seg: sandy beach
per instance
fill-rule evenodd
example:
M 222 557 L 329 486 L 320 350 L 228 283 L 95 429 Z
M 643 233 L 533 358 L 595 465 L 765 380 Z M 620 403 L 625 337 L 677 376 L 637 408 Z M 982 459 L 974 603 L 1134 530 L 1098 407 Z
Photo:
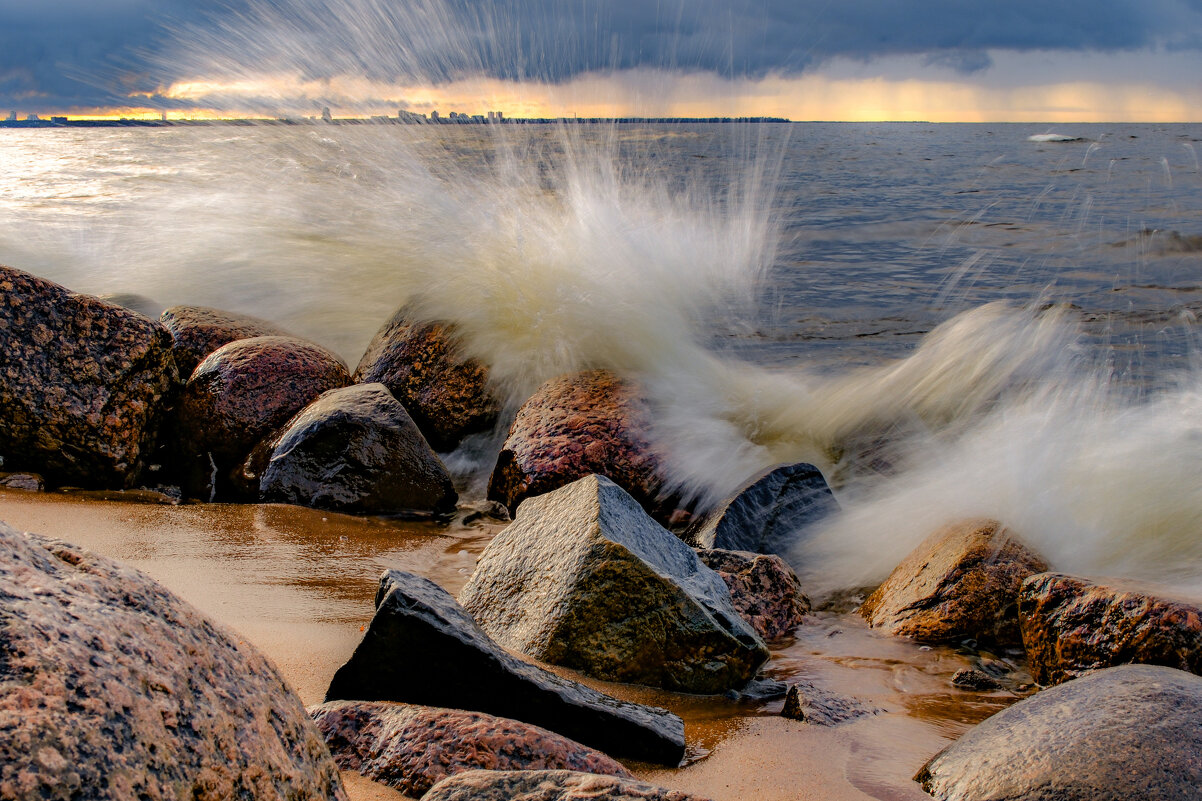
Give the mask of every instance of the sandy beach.
M 455 594 L 473 571 L 475 558 L 504 523 L 461 516 L 447 525 L 353 517 L 281 505 L 170 505 L 133 493 L 31 493 L 0 490 L 0 519 L 18 528 L 72 541 L 141 569 L 263 651 L 279 668 L 307 706 L 321 701 L 332 674 L 352 652 L 372 614 L 377 579 L 385 568 L 399 568 L 425 575 Z M 801 681 L 876 709 L 876 714 L 836 726 L 817 725 L 780 718 L 781 701 L 735 701 L 719 696 L 691 696 L 587 680 L 588 684 L 618 696 L 671 709 L 685 719 L 688 753 L 684 766 L 673 770 L 627 762 L 639 778 L 721 801 L 779 801 L 928 798 L 910 778 L 925 761 L 967 728 L 1016 699 L 1009 692 L 973 693 L 951 687 L 950 676 L 970 660 L 949 648 L 927 648 L 871 632 L 857 616 L 826 611 L 811 615 L 793 642 L 775 644 L 765 675 L 788 682 Z M 393 790 L 357 776 L 344 774 L 352 799 L 403 798 Z

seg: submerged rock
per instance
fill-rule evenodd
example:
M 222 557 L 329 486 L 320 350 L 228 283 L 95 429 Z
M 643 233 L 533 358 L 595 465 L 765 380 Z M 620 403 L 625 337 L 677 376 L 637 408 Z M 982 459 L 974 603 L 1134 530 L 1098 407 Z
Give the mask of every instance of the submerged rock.
M 1129 663 L 1143 663 L 1167 666 L 1202 674 L 1202 605 L 1165 596 L 1160 591 L 1131 582 L 1100 582 L 1050 572 L 1030 577 L 1022 585 L 1018 600 L 1019 620 L 1031 674 L 1039 684 L 1057 684 L 1091 670 Z
M 344 799 L 338 771 L 311 719 L 270 663 L 253 648 L 227 634 L 142 573 L 62 542 L 19 532 L 0 524 L 0 661 L 0 797 L 30 799 L 146 799 L 150 801 L 253 799 Z
M 543 384 L 517 413 L 489 481 L 488 497 L 504 504 L 513 516 L 525 498 L 538 496 L 593 474 L 606 476 L 631 494 L 656 519 L 667 523 L 678 505 L 675 499 L 664 496 L 664 484 L 659 460 L 650 446 L 650 412 L 636 385 L 602 369 L 557 377 Z
M 1020 586 L 1027 577 L 1047 570 L 1047 563 L 994 520 L 969 520 L 949 525 L 933 533 L 901 562 L 885 582 L 862 604 L 860 611 L 873 627 L 880 627 L 895 635 L 910 637 L 921 642 L 943 643 L 969 638 L 1004 644 L 1017 644 L 1020 640 L 1015 607 Z
M 566 770 L 633 778 L 623 766 L 605 755 L 562 736 L 533 725 L 476 712 L 381 702 L 330 702 L 309 710 L 341 768 L 352 770 L 417 798 L 446 776 L 474 769 L 493 770 Z
M 675 766 L 684 755 L 684 722 L 665 710 L 621 701 L 518 659 L 495 644 L 453 598 L 433 582 L 415 575 L 393 570 L 382 576 L 375 616 L 351 658 L 335 673 L 325 700 L 384 700 L 479 711 L 540 726 L 607 753 Z
M 811 685 L 798 683 L 788 687 L 781 715 L 786 718 L 823 726 L 832 726 L 876 714 L 881 711 L 854 698 L 837 694 Z
M 362 384 L 329 390 L 295 416 L 276 436 L 266 441 L 256 452 L 264 454 L 262 468 L 251 467 L 257 456 L 253 453 L 243 474 L 251 481 L 257 473 L 260 499 L 266 502 L 283 502 L 355 514 L 442 513 L 453 511 L 457 497 L 449 474 L 404 409 L 382 384 Z
M 175 360 L 182 378 L 186 380 L 201 361 L 220 347 L 238 340 L 264 336 L 280 336 L 293 337 L 291 333 L 266 320 L 207 307 L 181 305 L 164 309 L 159 318 L 173 338 Z
M 467 435 L 488 430 L 494 425 L 499 412 L 499 404 L 488 389 L 488 368 L 476 360 L 463 357 L 458 349 L 454 327 L 443 323 L 415 321 L 407 308 L 402 308 L 381 328 L 369 345 L 353 375 L 356 383 L 383 383 L 404 406 L 433 448 L 440 452 L 452 451 Z
M 203 499 L 232 492 L 229 474 L 239 469 L 253 447 L 325 391 L 349 384 L 350 378 L 343 363 L 329 351 L 307 341 L 284 337 L 270 336 L 234 341 L 216 350 L 200 363 L 187 381 L 178 413 L 178 446 L 185 461 L 185 493 Z
M 707 801 L 700 797 L 643 783 L 635 780 L 561 770 L 545 771 L 480 771 L 461 773 L 443 780 L 422 797 L 422 801 L 628 801 Z
M 11 268 L 0 266 L 0 457 L 7 470 L 39 472 L 51 484 L 124 489 L 136 485 L 156 436 L 165 399 L 177 381 L 169 334 L 160 324 L 137 313 L 69 290 L 54 283 Z
M 821 472 L 811 464 L 797 463 L 776 468 L 755 481 L 708 516 L 692 536 L 699 547 L 763 553 L 786 554 L 803 529 L 838 511 L 838 504 Z
M 1140 665 L 1100 670 L 1027 698 L 983 721 L 934 757 L 914 777 L 928 793 L 941 801 L 1174 801 L 1202 798 L 1202 728 L 1197 724 L 1202 712 L 1202 678 L 1169 668 Z
M 769 656 L 763 642 L 735 610 L 724 581 L 698 559 L 693 550 L 649 517 L 630 495 L 609 479 L 593 475 L 523 503 L 513 523 L 492 540 L 478 559 L 476 570 L 460 594 L 460 601 L 487 633 L 504 646 L 546 662 L 576 669 L 598 678 L 697 693 L 718 693 L 746 682 Z
M 972 668 L 961 668 L 952 677 L 950 683 L 957 688 L 976 691 L 987 691 L 1001 688 L 1001 683 L 996 679 L 983 671 Z
M 153 320 L 158 319 L 164 308 L 162 304 L 152 298 L 136 293 L 116 292 L 118 293 L 104 293 L 97 296 L 98 299 L 106 303 L 119 306 L 139 313 Z
M 718 574 L 728 587 L 734 607 L 740 616 L 765 640 L 773 640 L 790 635 L 803 621 L 811 607 L 809 599 L 803 593 L 800 582 L 792 568 L 779 556 L 718 549 L 697 551 L 699 559 Z

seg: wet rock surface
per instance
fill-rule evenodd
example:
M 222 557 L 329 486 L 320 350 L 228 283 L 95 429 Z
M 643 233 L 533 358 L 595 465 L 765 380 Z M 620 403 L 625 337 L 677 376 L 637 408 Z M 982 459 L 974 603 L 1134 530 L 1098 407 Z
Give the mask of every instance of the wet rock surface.
M 1057 684 L 1094 669 L 1130 663 L 1163 665 L 1202 674 L 1202 608 L 1199 604 L 1160 595 L 1157 590 L 1131 582 L 1099 581 L 1047 572 L 1027 579 L 1021 587 L 1018 603 L 1020 625 L 1030 671 L 1038 684 Z
M 45 490 L 45 483 L 42 477 L 33 473 L 0 473 L 0 487 L 33 492 L 40 492 Z
M 449 594 L 429 580 L 394 569 L 382 576 L 374 617 L 364 637 L 347 663 L 336 672 L 325 700 L 382 700 L 465 709 L 516 719 L 542 727 L 609 754 L 671 765 L 678 764 L 684 753 L 684 722 L 666 710 L 620 701 L 514 657 L 491 640 Z
M 259 497 L 261 501 L 289 503 L 356 514 L 446 513 L 454 510 L 457 497 L 450 475 L 404 409 L 382 384 L 363 384 L 329 390 L 291 419 L 278 435 L 266 441 L 250 458 L 243 474 L 251 481 L 258 475 Z M 262 466 L 249 466 L 261 454 Z
M 488 497 L 504 504 L 513 516 L 524 499 L 544 494 L 592 474 L 604 475 L 622 487 L 660 522 L 667 522 L 679 504 L 664 495 L 659 458 L 654 454 L 649 440 L 650 412 L 636 385 L 606 370 L 596 370 L 558 377 L 543 384 L 519 410 L 507 436 L 489 482 Z
M 860 611 L 872 626 L 922 642 L 941 643 L 969 638 L 1004 644 L 1017 644 L 1020 640 L 1015 608 L 1019 587 L 1027 577 L 1047 570 L 1047 563 L 994 520 L 968 520 L 952 524 L 933 533 L 901 562 L 889 577 L 863 604 Z
M 832 726 L 879 713 L 881 710 L 853 698 L 821 689 L 811 684 L 799 683 L 789 686 L 781 713 L 783 717 L 822 726 Z
M 174 346 L 174 354 L 181 378 L 186 380 L 201 361 L 217 349 L 233 341 L 263 336 L 293 336 L 292 334 L 271 322 L 247 315 L 243 315 L 207 307 L 181 305 L 164 309 L 158 319 L 172 335 Z
M 411 318 L 409 309 L 401 308 L 380 330 L 369 345 L 354 373 L 355 383 L 382 383 L 405 407 L 433 448 L 441 453 L 453 450 L 467 435 L 488 430 L 494 425 L 500 408 L 488 387 L 488 368 L 479 362 L 461 355 L 456 344 L 454 327 L 435 322 L 419 322 Z
M 811 606 L 809 599 L 803 593 L 800 582 L 792 568 L 779 556 L 719 549 L 697 551 L 699 560 L 718 574 L 728 587 L 735 610 L 764 640 L 774 640 L 788 636 L 802 623 Z
M 1161 801 L 1202 798 L 1202 728 L 1196 724 L 1202 712 L 1202 678 L 1170 668 L 1141 665 L 1100 670 L 1027 698 L 983 721 L 930 760 L 914 778 L 939 801 L 961 800 L 984 801 Z
M 998 689 L 1002 686 L 998 680 L 983 671 L 972 668 L 964 668 L 957 671 L 951 678 L 951 684 L 957 688 L 975 691 L 988 691 Z
M 0 456 L 7 470 L 39 472 L 50 484 L 110 488 L 134 487 L 144 467 L 159 426 L 163 405 L 178 378 L 171 354 L 171 337 L 160 324 L 137 313 L 69 290 L 55 283 L 0 265 Z
M 723 580 L 699 560 L 693 550 L 649 517 L 627 492 L 605 477 L 593 475 L 523 503 L 513 523 L 492 540 L 478 560 L 476 570 L 460 594 L 460 601 L 484 630 L 501 645 L 546 662 L 576 669 L 598 678 L 697 693 L 718 693 L 746 682 L 769 656 L 763 642 L 735 610 Z
M 700 797 L 631 780 L 569 771 L 471 771 L 447 778 L 440 782 L 423 797 L 423 801 L 626 801 L 707 801 Z
M 350 378 L 343 363 L 329 351 L 304 340 L 272 336 L 238 340 L 219 348 L 198 365 L 185 386 L 177 417 L 177 447 L 184 462 L 184 491 L 191 496 L 207 499 L 215 493 L 220 498 L 236 493 L 229 474 L 239 471 L 252 448 L 327 390 L 349 385 Z
M 20 533 L 0 523 L 0 593 L 5 598 L 0 623 L 0 797 L 54 799 L 230 799 L 344 799 L 338 772 L 315 726 L 274 668 L 253 648 L 232 638 L 142 573 L 62 542 Z
M 821 472 L 807 462 L 777 467 L 755 481 L 708 516 L 691 536 L 699 548 L 786 554 L 803 530 L 838 510 L 838 504 Z
M 331 702 L 309 710 L 341 768 L 352 770 L 417 798 L 444 777 L 472 769 L 493 770 L 567 770 L 629 778 L 633 776 L 612 758 L 540 727 L 476 712 L 381 702 Z

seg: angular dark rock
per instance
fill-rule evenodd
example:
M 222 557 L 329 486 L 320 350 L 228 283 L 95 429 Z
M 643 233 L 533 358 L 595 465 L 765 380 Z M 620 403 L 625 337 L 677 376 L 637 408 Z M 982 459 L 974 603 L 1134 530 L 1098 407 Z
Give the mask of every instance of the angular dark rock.
M 150 801 L 253 799 L 345 799 L 336 767 L 315 725 L 272 665 L 254 649 L 225 632 L 142 573 L 63 542 L 20 533 L 0 523 L 0 711 L 0 797 L 8 799 L 146 799 Z
M 664 524 L 669 522 L 680 503 L 665 493 L 660 462 L 650 444 L 651 413 L 637 385 L 609 371 L 596 370 L 562 376 L 546 382 L 519 409 L 490 478 L 488 497 L 504 504 L 513 516 L 524 499 L 541 495 L 593 474 L 606 476 L 630 493 L 651 515 Z
M 1047 570 L 1047 563 L 994 520 L 966 520 L 938 529 L 903 560 L 888 578 L 861 606 L 860 611 L 873 627 L 880 627 L 892 634 L 930 643 L 951 642 L 968 638 L 1003 644 L 1020 643 L 1015 606 L 1020 585 L 1027 577 Z
M 233 341 L 263 336 L 282 336 L 293 337 L 291 333 L 268 321 L 247 315 L 243 315 L 206 307 L 181 305 L 168 308 L 162 311 L 159 319 L 171 334 L 173 339 L 175 360 L 182 378 L 186 380 L 201 361 L 217 349 Z
M 752 628 L 738 616 L 724 581 L 698 559 L 693 550 L 649 517 L 629 494 L 606 477 L 593 475 L 523 503 L 513 523 L 492 540 L 478 559 L 476 570 L 460 594 L 461 604 L 499 644 L 545 662 L 576 669 L 598 678 L 697 693 L 719 693 L 748 681 L 769 654 Z
M 803 621 L 811 606 L 794 571 L 782 558 L 774 554 L 763 554 L 717 549 L 696 551 L 699 559 L 718 574 L 728 587 L 735 610 L 764 639 L 769 641 L 790 635 Z
M 34 492 L 42 492 L 45 488 L 45 483 L 42 477 L 33 473 L 0 473 L 0 487 Z
M 209 500 L 210 496 L 235 494 L 230 475 L 239 471 L 252 448 L 327 390 L 348 385 L 351 380 L 342 362 L 330 352 L 307 341 L 272 335 L 234 341 L 213 352 L 198 365 L 187 382 L 177 414 L 177 444 L 183 464 L 185 494 Z
M 1041 685 L 1057 684 L 1095 669 L 1130 663 L 1162 665 L 1202 674 L 1202 604 L 1172 597 L 1169 592 L 1128 581 L 1097 581 L 1054 573 L 1045 573 L 1029 577 L 1022 585 L 1018 600 L 1019 623 L 1032 677 Z
M 243 476 L 250 481 L 258 480 L 260 500 L 267 502 L 281 502 L 356 514 L 443 513 L 453 511 L 457 498 L 450 475 L 403 408 L 381 383 L 330 389 L 290 420 L 277 435 L 264 442 L 248 460 Z M 263 454 L 261 467 L 253 464 L 258 454 Z
M 514 720 L 476 712 L 384 702 L 339 701 L 325 704 L 309 709 L 339 765 L 418 798 L 444 777 L 469 770 L 568 770 L 633 779 L 623 766 L 600 752 L 542 728 Z
M 423 801 L 707 801 L 700 797 L 643 783 L 636 780 L 557 770 L 553 771 L 473 771 L 457 774 L 441 781 L 422 797 Z
M 169 333 L 159 324 L 138 313 L 72 292 L 54 283 L 11 268 L 0 266 L 0 458 L 8 471 L 38 471 L 50 484 L 123 489 L 136 485 L 156 436 L 164 403 L 177 381 Z
M 393 570 L 382 576 L 374 619 L 352 657 L 335 673 L 325 700 L 382 700 L 466 709 L 515 719 L 540 726 L 609 754 L 671 765 L 678 764 L 684 753 L 684 722 L 666 710 L 620 701 L 514 657 L 493 642 L 453 598 L 433 582 L 415 575 Z
M 1202 798 L 1202 682 L 1202 678 L 1166 667 L 1135 665 L 1100 670 L 1022 700 L 978 724 L 930 760 L 914 778 L 939 801 L 1178 801 Z
M 969 668 L 963 668 L 955 672 L 951 679 L 951 684 L 958 688 L 977 691 L 986 691 L 1000 688 L 1001 684 L 994 678 L 981 670 Z
M 853 698 L 835 693 L 807 684 L 794 684 L 789 686 L 781 713 L 782 717 L 817 725 L 832 726 L 876 714 L 880 711 Z
M 459 353 L 454 326 L 436 322 L 419 322 L 412 317 L 409 309 L 402 307 L 379 331 L 367 349 L 354 373 L 355 383 L 382 382 L 407 410 L 433 448 L 441 453 L 453 450 L 465 436 L 491 429 L 499 413 L 499 405 L 488 388 L 488 368 L 476 360 L 464 357 Z
M 759 478 L 705 518 L 699 528 L 689 534 L 700 548 L 786 554 L 803 529 L 818 522 L 840 508 L 821 472 L 811 464 L 797 463 L 776 468 Z

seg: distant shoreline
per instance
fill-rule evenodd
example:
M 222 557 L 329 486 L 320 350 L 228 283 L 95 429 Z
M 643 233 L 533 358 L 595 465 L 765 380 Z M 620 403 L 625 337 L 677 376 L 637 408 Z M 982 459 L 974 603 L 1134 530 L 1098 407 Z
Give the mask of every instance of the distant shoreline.
M 390 117 L 378 118 L 337 118 L 330 120 L 299 118 L 262 118 L 195 120 L 130 119 L 78 120 L 66 119 L 0 120 L 0 128 L 30 129 L 39 128 L 92 128 L 127 127 L 150 128 L 222 126 L 260 126 L 391 125 L 523 125 L 626 123 L 649 124 L 730 123 L 791 123 L 790 119 L 771 117 L 712 117 L 694 118 L 676 117 L 506 118 L 502 120 L 475 120 L 470 118 L 442 119 L 436 121 L 409 121 Z

